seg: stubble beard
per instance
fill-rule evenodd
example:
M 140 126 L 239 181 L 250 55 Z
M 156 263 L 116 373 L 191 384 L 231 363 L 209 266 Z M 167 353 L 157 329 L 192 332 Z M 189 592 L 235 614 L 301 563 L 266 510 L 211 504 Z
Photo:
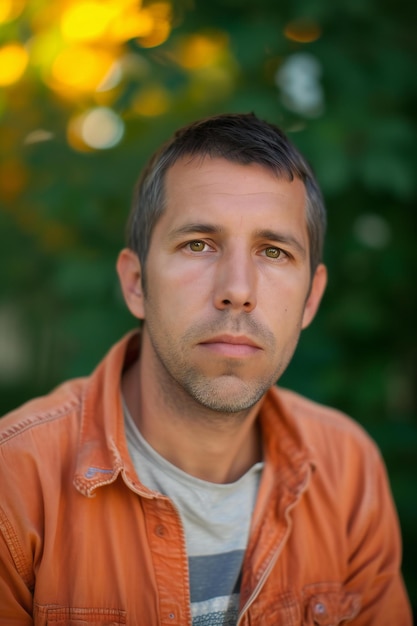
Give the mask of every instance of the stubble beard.
M 215 423 L 224 422 L 225 416 L 234 422 L 243 421 L 248 413 L 262 398 L 270 387 L 274 385 L 288 365 L 296 346 L 296 340 L 292 349 L 288 350 L 272 372 L 265 373 L 263 377 L 246 381 L 239 375 L 240 363 L 228 364 L 220 375 L 210 376 L 201 371 L 197 366 L 192 365 L 186 357 L 177 350 L 161 349 L 154 333 L 148 328 L 148 334 L 155 358 L 153 364 L 161 392 L 168 407 L 175 405 L 177 412 L 184 415 L 189 412 L 196 418 L 200 416 Z M 276 340 L 268 331 L 268 345 L 276 349 Z M 184 337 L 183 346 L 188 344 L 188 337 Z
M 195 368 L 180 366 L 177 362 L 174 370 L 169 360 L 162 359 L 156 350 L 159 366 L 159 372 L 163 371 L 161 378 L 163 393 L 167 403 L 177 405 L 177 409 L 185 414 L 190 407 L 195 417 L 199 414 L 214 422 L 224 419 L 225 414 L 228 418 L 241 421 L 251 409 L 263 396 L 269 387 L 275 383 L 275 379 L 249 384 L 243 381 L 234 373 L 224 373 L 216 377 L 209 377 L 203 374 Z

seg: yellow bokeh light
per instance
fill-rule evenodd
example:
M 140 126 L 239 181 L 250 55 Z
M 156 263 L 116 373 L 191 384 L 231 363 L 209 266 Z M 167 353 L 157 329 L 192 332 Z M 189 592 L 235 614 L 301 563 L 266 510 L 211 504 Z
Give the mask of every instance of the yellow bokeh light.
M 310 43 L 317 40 L 321 35 L 321 29 L 318 23 L 311 20 L 302 19 L 293 21 L 286 25 L 284 32 L 285 37 L 290 40 L 299 43 Z
M 96 90 L 105 78 L 113 64 L 114 60 L 114 56 L 110 51 L 103 49 L 92 48 L 85 46 L 73 46 L 63 50 L 56 58 L 52 66 L 51 78 L 52 78 L 51 86 L 57 89 L 72 90 L 75 92 L 92 92 Z
M 216 63 L 219 59 L 227 46 L 228 40 L 226 35 L 222 33 L 214 33 L 209 35 L 201 34 L 192 35 L 183 40 L 178 49 L 176 56 L 179 63 L 184 67 L 188 69 L 196 69 L 210 66 Z
M 145 117 L 155 117 L 166 113 L 170 105 L 170 95 L 168 91 L 159 85 L 151 85 L 139 93 L 134 102 L 132 108 L 134 113 L 138 114 Z
M 28 45 L 30 56 L 31 64 L 45 69 L 50 68 L 54 60 L 62 47 L 62 42 L 58 32 L 55 30 L 50 31 L 46 30 L 35 35 L 29 40 Z
M 146 10 L 149 12 L 153 20 L 153 27 L 150 33 L 144 36 L 139 36 L 138 40 L 141 46 L 146 48 L 155 47 L 165 42 L 168 38 L 171 32 L 172 10 L 171 4 L 167 2 L 155 2 L 148 5 Z
M 67 0 L 63 0 L 52 2 L 45 2 L 42 0 L 37 0 L 36 5 L 35 4 L 35 0 L 32 0 L 31 5 L 32 10 L 29 15 L 31 30 L 34 33 L 45 33 L 54 29 L 59 30 L 59 26 L 64 8 L 68 2 Z
M 0 49 L 0 86 L 8 86 L 18 81 L 25 71 L 28 61 L 28 54 L 25 48 L 19 42 L 15 42 L 2 46 Z
M 26 0 L 0 0 L 0 25 L 11 21 L 17 18 L 22 12 L 26 4 Z
M 136 0 L 81 0 L 69 4 L 61 19 L 61 30 L 64 38 L 68 41 L 90 42 L 97 41 L 107 41 L 122 42 L 133 38 L 149 36 L 156 27 L 156 19 L 161 13 L 160 5 L 166 3 L 158 3 L 149 9 L 141 9 L 141 3 Z M 163 15 L 167 13 L 165 7 Z
M 155 26 L 155 19 L 151 12 L 147 9 L 139 10 L 134 6 L 132 9 L 121 14 L 112 22 L 109 32 L 109 36 L 115 41 L 119 42 L 126 41 L 133 38 L 149 36 L 152 32 Z
M 169 21 L 161 21 L 156 24 L 150 34 L 146 36 L 138 38 L 140 45 L 145 48 L 151 48 L 160 45 L 166 41 L 169 37 L 171 31 L 171 27 Z
M 112 3 L 93 1 L 84 1 L 71 3 L 62 16 L 61 21 L 61 30 L 65 39 L 69 41 L 93 41 L 99 39 L 105 35 L 113 19 L 118 15 L 119 11 L 118 6 Z

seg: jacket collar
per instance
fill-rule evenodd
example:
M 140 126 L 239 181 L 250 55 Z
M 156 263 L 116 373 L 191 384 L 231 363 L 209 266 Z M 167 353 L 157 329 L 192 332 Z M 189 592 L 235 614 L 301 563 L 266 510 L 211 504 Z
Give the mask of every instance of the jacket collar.
M 288 402 L 288 398 L 294 398 L 292 393 L 274 386 L 266 394 L 260 413 L 260 420 L 263 439 L 266 468 L 272 470 L 275 476 L 279 476 L 280 485 L 285 487 L 286 491 L 290 493 L 296 498 L 301 494 L 310 475 L 317 468 L 313 452 L 306 440 L 305 435 L 291 409 L 291 402 Z
M 87 381 L 82 402 L 80 436 L 74 484 L 81 494 L 92 497 L 96 488 L 114 482 L 122 471 L 129 482 L 134 480 L 135 474 L 128 451 L 124 431 L 124 422 L 120 386 L 123 371 L 136 359 L 139 351 L 139 333 L 134 331 L 115 344 Z

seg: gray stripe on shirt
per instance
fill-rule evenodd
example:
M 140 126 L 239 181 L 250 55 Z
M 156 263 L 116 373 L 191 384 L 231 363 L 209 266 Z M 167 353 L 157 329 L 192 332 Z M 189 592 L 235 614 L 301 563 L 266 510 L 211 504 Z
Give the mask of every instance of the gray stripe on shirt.
M 212 555 L 188 557 L 191 588 L 191 603 L 200 602 L 220 596 L 230 595 L 238 591 L 239 581 L 244 552 L 243 550 L 235 550 L 233 551 Z

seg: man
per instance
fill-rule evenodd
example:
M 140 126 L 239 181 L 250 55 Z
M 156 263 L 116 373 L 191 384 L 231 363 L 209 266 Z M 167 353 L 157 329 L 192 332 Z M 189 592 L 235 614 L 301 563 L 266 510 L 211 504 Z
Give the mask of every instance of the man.
M 138 183 L 129 225 L 129 247 L 120 253 L 117 267 L 124 298 L 133 315 L 144 322 L 140 333 L 132 333 L 114 347 L 90 378 L 68 382 L 47 396 L 29 403 L 1 421 L 0 624 L 31 624 L 256 625 L 338 624 L 408 626 L 412 621 L 400 571 L 400 540 L 397 520 L 379 451 L 360 427 L 343 415 L 274 386 L 293 355 L 301 330 L 313 320 L 326 285 L 326 270 L 320 259 L 326 218 L 320 193 L 309 167 L 281 131 L 251 115 L 224 115 L 195 123 L 179 131 L 151 160 Z

